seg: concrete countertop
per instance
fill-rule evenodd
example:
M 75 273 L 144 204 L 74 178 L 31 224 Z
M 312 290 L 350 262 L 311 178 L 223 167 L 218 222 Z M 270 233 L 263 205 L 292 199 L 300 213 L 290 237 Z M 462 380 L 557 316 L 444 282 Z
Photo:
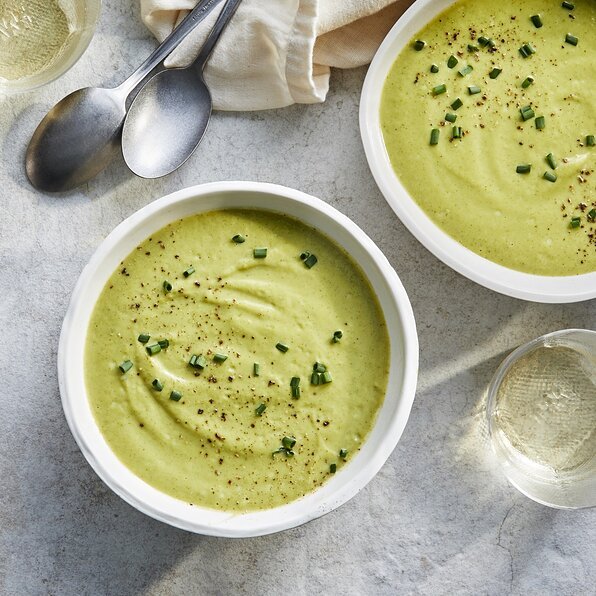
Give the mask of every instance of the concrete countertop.
M 493 460 L 485 439 L 483 393 L 498 364 L 512 348 L 543 333 L 568 327 L 596 327 L 595 301 L 561 306 L 534 304 L 498 295 L 456 274 L 425 250 L 398 221 L 376 187 L 366 163 L 358 132 L 358 105 L 365 69 L 334 73 L 327 103 L 256 113 L 216 113 L 199 151 L 178 171 L 162 180 L 146 181 L 133 177 L 119 160 L 83 189 L 61 196 L 45 196 L 28 185 L 23 166 L 24 149 L 38 121 L 57 100 L 76 88 L 122 79 L 156 44 L 139 21 L 137 2 L 105 1 L 97 34 L 83 58 L 66 76 L 41 90 L 0 100 L 0 300 L 2 409 L 0 423 L 0 593 L 8 595 L 234 594 L 595 594 L 596 576 L 596 510 L 558 511 L 535 504 L 510 486 Z M 127 505 L 101 482 L 84 459 L 71 436 L 62 413 L 56 377 L 56 354 L 60 327 L 75 280 L 97 245 L 120 221 L 150 201 L 187 185 L 233 179 L 267 181 L 294 187 L 322 198 L 353 219 L 379 245 L 399 274 L 413 304 L 420 338 L 420 378 L 411 417 L 400 443 L 377 477 L 355 498 L 335 512 L 299 528 L 268 537 L 236 541 L 196 536 L 154 521 Z

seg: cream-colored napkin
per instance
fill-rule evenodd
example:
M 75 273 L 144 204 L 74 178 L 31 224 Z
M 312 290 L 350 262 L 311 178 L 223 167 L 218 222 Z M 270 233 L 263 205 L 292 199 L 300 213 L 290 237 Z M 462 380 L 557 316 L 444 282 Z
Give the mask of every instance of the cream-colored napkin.
M 211 92 L 215 109 L 225 110 L 257 110 L 282 107 L 295 103 L 315 103 L 324 101 L 328 90 L 331 67 L 349 68 L 368 64 L 388 31 L 413 0 L 243 0 L 235 15 L 220 39 L 205 70 L 205 78 Z M 142 20 L 161 42 L 195 5 L 198 0 L 141 0 Z M 166 66 L 185 66 L 194 59 L 220 11 L 219 6 L 186 39 L 166 61 Z

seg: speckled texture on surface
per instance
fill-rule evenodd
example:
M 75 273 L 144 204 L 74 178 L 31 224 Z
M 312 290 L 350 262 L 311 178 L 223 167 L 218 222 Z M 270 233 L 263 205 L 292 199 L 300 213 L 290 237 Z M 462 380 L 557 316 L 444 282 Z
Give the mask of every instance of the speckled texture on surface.
M 39 91 L 0 100 L 0 288 L 2 410 L 0 420 L 0 593 L 4 595 L 245 594 L 594 594 L 596 582 L 596 510 L 572 512 L 552 510 L 531 502 L 508 484 L 493 460 L 484 440 L 482 400 L 484 390 L 499 361 L 514 347 L 542 333 L 568 327 L 596 327 L 596 301 L 564 306 L 532 304 L 498 295 L 456 274 L 428 253 L 403 227 L 385 203 L 368 170 L 359 138 L 357 108 L 365 69 L 334 73 L 330 96 L 326 104 L 250 114 L 216 114 L 200 149 L 182 169 L 163 180 L 145 181 L 132 177 L 120 161 L 83 189 L 61 196 L 44 196 L 29 187 L 23 169 L 23 152 L 33 130 L 47 109 L 68 92 L 82 86 L 120 79 L 155 45 L 138 21 L 137 3 L 106 0 L 97 34 L 84 57 L 63 79 Z M 127 505 L 101 483 L 82 456 L 68 430 L 59 401 L 55 362 L 60 325 L 74 284 L 82 268 L 101 240 L 125 217 L 157 197 L 191 184 L 229 179 L 249 179 L 281 183 L 321 197 L 355 220 L 379 245 L 398 272 L 410 296 L 418 323 L 421 353 L 419 388 L 408 426 L 393 455 L 368 487 L 337 511 L 297 529 L 267 537 L 235 541 L 196 536 L 152 520 Z

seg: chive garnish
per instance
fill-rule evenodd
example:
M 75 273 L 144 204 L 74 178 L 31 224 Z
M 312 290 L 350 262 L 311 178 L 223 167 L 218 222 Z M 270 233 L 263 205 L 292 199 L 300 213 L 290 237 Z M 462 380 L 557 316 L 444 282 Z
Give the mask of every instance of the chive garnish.
M 195 272 L 195 268 L 191 265 L 183 272 L 184 277 L 186 278 L 193 274 Z
M 550 153 L 545 157 L 546 161 L 548 164 L 552 169 L 556 169 L 557 165 L 554 157 L 552 153 Z
M 455 125 L 452 129 L 452 139 L 458 139 L 462 138 L 462 127 L 456 126 Z
M 163 384 L 157 378 L 152 381 L 152 385 L 155 390 L 159 392 L 161 392 L 163 389 Z
M 570 222 L 570 227 L 573 228 L 578 228 L 580 225 L 581 220 L 579 216 L 575 216 L 577 217 L 573 217 Z
M 478 36 L 478 42 L 480 46 L 484 47 L 488 44 L 489 40 L 488 38 L 484 36 L 480 36 L 479 38 Z
M 434 64 L 432 64 L 430 68 L 430 72 L 433 73 L 437 73 L 439 72 L 439 68 L 438 65 Z
M 440 133 L 439 129 L 433 129 L 431 130 L 430 139 L 430 145 L 437 145 L 439 141 L 439 137 Z
M 458 74 L 463 77 L 469 74 L 473 71 L 473 67 L 471 65 L 467 65 L 458 71 Z
M 163 288 L 166 293 L 170 293 L 172 291 L 173 287 L 171 283 L 167 280 L 164 280 L 163 285 L 162 283 Z
M 529 76 L 525 78 L 521 85 L 522 88 L 527 88 L 534 82 L 534 78 L 531 76 Z
M 206 358 L 202 355 L 192 355 L 189 361 L 189 365 L 194 368 L 201 370 L 205 368 L 207 364 Z
M 232 241 L 235 243 L 240 244 L 245 242 L 245 238 L 244 236 L 240 234 L 237 234 L 232 237 Z
M 280 352 L 285 353 L 289 350 L 289 347 L 287 345 L 280 342 L 278 342 L 275 347 L 276 347 Z
M 339 450 L 339 457 L 343 459 L 344 459 L 347 457 L 348 451 L 347 449 L 343 448 Z
M 543 178 L 551 182 L 555 182 L 557 180 L 557 176 L 555 173 L 547 171 L 545 171 L 543 175 Z
M 469 94 L 472 95 L 480 93 L 481 89 L 477 86 L 473 85 L 467 87 L 468 91 Z
M 295 377 L 295 376 L 291 378 L 290 385 L 291 387 L 295 387 L 299 386 L 300 382 L 300 377 Z
M 305 266 L 310 269 L 311 268 L 315 265 L 318 261 L 317 257 L 313 254 L 309 254 L 303 261 Z
M 253 376 L 258 377 L 260 374 L 260 364 L 258 363 L 254 363 L 253 366 Z
M 545 118 L 544 116 L 540 116 L 535 119 L 535 125 L 538 130 L 541 130 L 545 128 Z
M 220 363 L 221 363 L 227 360 L 228 358 L 229 357 L 225 354 L 219 353 L 215 353 L 213 357 L 213 361 Z
M 460 98 L 456 98 L 456 100 L 449 106 L 455 111 L 459 109 L 463 104 L 462 100 Z
M 567 1 L 563 1 L 561 5 L 564 8 L 569 10 L 573 10 L 575 7 L 576 6 L 572 3 Z
M 322 383 L 325 384 L 332 382 L 332 377 L 329 371 L 326 371 L 322 373 L 320 379 L 322 379 Z
M 158 343 L 161 349 L 167 349 L 169 346 L 169 340 L 165 339 L 161 340 L 159 340 Z
M 337 464 L 335 463 L 331 463 L 329 469 L 331 474 L 335 474 L 337 469 Z
M 291 387 L 291 392 L 292 398 L 296 399 L 300 398 L 300 387 L 298 386 L 295 386 Z
M 315 363 L 313 366 L 313 371 L 317 373 L 322 373 L 326 371 L 327 369 L 327 367 L 323 364 L 319 362 L 315 362 Z
M 146 350 L 149 355 L 154 355 L 160 352 L 162 348 L 161 349 L 161 344 L 157 343 L 146 347 Z
M 337 343 L 341 340 L 343 336 L 343 332 L 340 330 L 336 330 L 333 335 L 332 340 L 333 343 Z
M 443 84 L 433 87 L 432 92 L 433 96 L 439 95 L 445 93 L 447 89 L 445 84 Z
M 422 40 L 416 40 L 413 45 L 413 46 L 416 51 L 420 51 L 426 46 L 426 42 Z
M 495 67 L 490 71 L 489 76 L 491 79 L 495 79 L 499 76 L 502 71 L 503 70 Z
M 319 373 L 315 372 L 313 372 L 311 376 L 311 384 L 315 385 L 319 385 L 320 384 Z
M 590 134 L 592 135 L 586 135 L 586 145 L 591 147 L 596 145 L 596 140 L 595 135 Z
M 282 440 L 282 446 L 286 449 L 292 449 L 295 445 L 297 440 L 293 437 L 288 436 L 284 436 Z
M 181 399 L 182 395 L 181 393 L 175 390 L 173 390 L 170 394 L 170 395 L 169 399 L 177 402 Z
M 455 67 L 458 63 L 458 59 L 453 55 L 451 55 L 448 60 L 447 62 L 447 66 L 451 69 Z
M 578 45 L 578 38 L 570 33 L 567 33 L 565 37 L 565 42 L 571 45 L 576 46 Z
M 258 416 L 262 416 L 262 415 L 266 409 L 266 405 L 263 403 L 262 403 L 258 405 L 258 406 L 255 410 L 255 411 Z
M 587 216 L 588 220 L 589 220 L 592 222 L 596 221 L 596 209 L 592 209 L 588 212 Z
M 129 360 L 125 360 L 125 361 L 121 363 L 118 367 L 123 374 L 127 372 L 133 367 L 133 363 Z
M 490 48 L 494 48 L 496 44 L 492 38 L 489 38 L 487 42 L 487 46 Z
M 446 113 L 445 116 L 445 120 L 451 123 L 453 123 L 456 121 L 457 117 L 457 115 L 452 113 Z
M 140 343 L 145 344 L 149 341 L 150 337 L 150 335 L 149 334 L 141 333 L 137 338 Z
M 468 44 L 467 47 L 468 51 L 471 52 L 478 52 L 479 50 L 478 46 L 472 44 Z
M 255 259 L 259 259 L 266 258 L 267 254 L 267 248 L 256 248 L 253 250 L 253 254 Z
M 303 251 L 300 255 L 300 259 L 303 261 L 307 259 L 310 255 L 311 253 L 308 251 Z
M 530 106 L 525 106 L 521 108 L 520 109 L 520 113 L 523 121 L 527 121 L 535 116 L 535 114 L 533 110 Z
M 520 47 L 519 51 L 523 58 L 528 58 L 530 55 L 535 53 L 535 49 L 528 43 L 526 43 Z
M 543 25 L 540 14 L 535 14 L 537 15 L 532 15 L 530 18 L 532 22 L 536 28 L 541 28 Z
M 530 172 L 531 170 L 531 164 L 521 164 L 516 167 L 516 173 L 522 174 L 526 174 Z

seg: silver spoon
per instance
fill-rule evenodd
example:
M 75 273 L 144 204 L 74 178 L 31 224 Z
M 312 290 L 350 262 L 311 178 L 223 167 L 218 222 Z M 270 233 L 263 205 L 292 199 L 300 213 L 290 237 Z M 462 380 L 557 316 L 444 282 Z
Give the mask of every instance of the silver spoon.
M 207 127 L 212 109 L 212 98 L 203 78 L 203 69 L 224 29 L 234 14 L 241 0 L 228 0 L 195 61 L 187 67 L 164 70 L 154 75 L 144 86 L 132 102 L 125 120 L 122 136 L 122 151 L 126 164 L 137 175 L 146 178 L 155 178 L 167 175 L 182 165 L 190 156 L 199 144 Z
M 25 161 L 27 175 L 34 187 L 44 191 L 56 192 L 70 190 L 90 180 L 108 165 L 119 146 L 121 129 L 127 110 L 127 99 L 148 76 L 211 11 L 222 0 L 201 0 L 180 24 L 131 76 L 116 88 L 84 88 L 71 93 L 54 106 L 37 127 L 27 149 Z

